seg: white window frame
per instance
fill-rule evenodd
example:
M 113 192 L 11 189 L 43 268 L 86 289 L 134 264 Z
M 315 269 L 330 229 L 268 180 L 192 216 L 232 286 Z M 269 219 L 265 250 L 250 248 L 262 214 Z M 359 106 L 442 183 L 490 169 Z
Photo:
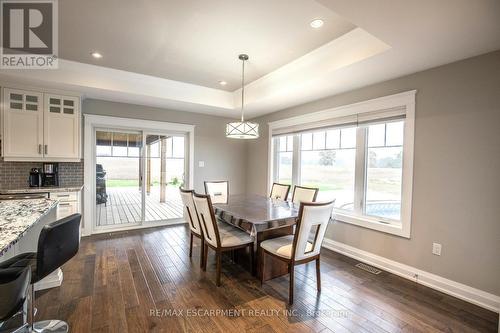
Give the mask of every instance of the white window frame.
M 337 221 L 351 224 L 403 237 L 410 238 L 411 232 L 412 199 L 413 185 L 414 126 L 415 122 L 415 102 L 416 90 L 405 92 L 338 107 L 299 116 L 276 121 L 269 123 L 268 150 L 268 194 L 274 180 L 275 165 L 274 160 L 273 133 L 288 128 L 303 126 L 307 129 L 307 124 L 334 123 L 336 119 L 340 119 L 343 117 L 383 110 L 388 110 L 396 108 L 405 108 L 403 151 L 401 209 L 400 223 L 388 223 L 387 219 L 372 216 L 360 215 L 336 209 L 335 216 Z M 294 134 L 294 175 L 292 185 L 300 184 L 300 164 L 298 160 L 300 156 L 299 136 Z M 356 174 L 355 197 L 364 199 L 365 183 L 358 180 L 366 176 Z M 365 164 L 365 151 L 356 151 L 356 164 L 360 163 Z M 366 143 L 365 130 L 357 130 L 357 139 Z M 357 171 L 364 172 L 364 168 L 357 168 Z M 362 206 L 360 202 L 354 205 Z M 310 128 L 303 131 L 315 130 Z

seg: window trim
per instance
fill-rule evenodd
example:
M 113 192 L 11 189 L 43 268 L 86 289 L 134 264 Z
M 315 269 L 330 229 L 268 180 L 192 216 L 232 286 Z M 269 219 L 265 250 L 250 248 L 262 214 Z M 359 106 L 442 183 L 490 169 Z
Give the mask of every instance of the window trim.
M 331 122 L 343 117 L 383 110 L 388 110 L 396 108 L 404 108 L 406 113 L 404 125 L 401 206 L 401 215 L 400 224 L 389 224 L 385 219 L 362 215 L 348 214 L 344 211 L 335 209 L 336 220 L 342 222 L 407 238 L 411 237 L 411 225 L 413 181 L 414 139 L 415 111 L 415 104 L 416 90 L 409 91 L 342 106 L 276 121 L 269 123 L 268 148 L 267 192 L 269 193 L 274 177 L 275 164 L 274 159 L 273 132 L 289 127 L 325 122 Z M 364 152 L 356 153 L 356 164 L 365 160 Z M 297 152 L 294 148 L 294 159 L 300 157 L 300 147 L 294 142 Z M 364 180 L 362 186 L 357 186 L 354 191 L 364 191 Z M 300 179 L 295 179 L 293 184 L 300 184 Z M 364 134 L 360 139 L 367 140 Z M 304 131 L 315 130 L 313 129 L 305 129 Z M 300 175 L 300 169 L 296 174 Z

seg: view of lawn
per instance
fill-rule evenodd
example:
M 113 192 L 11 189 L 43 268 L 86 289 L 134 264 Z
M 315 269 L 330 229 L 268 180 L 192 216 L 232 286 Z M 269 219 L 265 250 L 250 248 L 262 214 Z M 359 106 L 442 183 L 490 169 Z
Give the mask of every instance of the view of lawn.
M 138 180 L 128 179 L 110 179 L 106 180 L 106 187 L 137 187 L 139 186 L 139 182 Z

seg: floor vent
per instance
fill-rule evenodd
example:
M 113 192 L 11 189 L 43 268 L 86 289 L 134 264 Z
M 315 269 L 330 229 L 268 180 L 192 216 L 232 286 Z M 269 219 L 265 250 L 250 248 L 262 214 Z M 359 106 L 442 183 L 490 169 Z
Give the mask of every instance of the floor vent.
M 380 274 L 382 271 L 372 266 L 363 263 L 359 263 L 355 265 L 355 266 L 361 269 L 371 273 L 374 274 Z

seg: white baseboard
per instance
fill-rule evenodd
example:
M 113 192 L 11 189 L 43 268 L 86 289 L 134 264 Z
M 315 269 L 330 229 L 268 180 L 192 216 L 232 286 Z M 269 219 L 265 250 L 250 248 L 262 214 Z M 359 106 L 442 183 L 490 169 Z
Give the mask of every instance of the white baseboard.
M 500 313 L 500 296 L 495 295 L 445 278 L 380 256 L 356 248 L 330 239 L 325 238 L 323 244 L 324 248 L 334 251 L 402 277 L 463 300 L 495 312 Z
M 38 282 L 34 284 L 35 291 L 58 287 L 62 284 L 63 278 L 63 273 L 61 269 L 62 268 L 59 268 Z

